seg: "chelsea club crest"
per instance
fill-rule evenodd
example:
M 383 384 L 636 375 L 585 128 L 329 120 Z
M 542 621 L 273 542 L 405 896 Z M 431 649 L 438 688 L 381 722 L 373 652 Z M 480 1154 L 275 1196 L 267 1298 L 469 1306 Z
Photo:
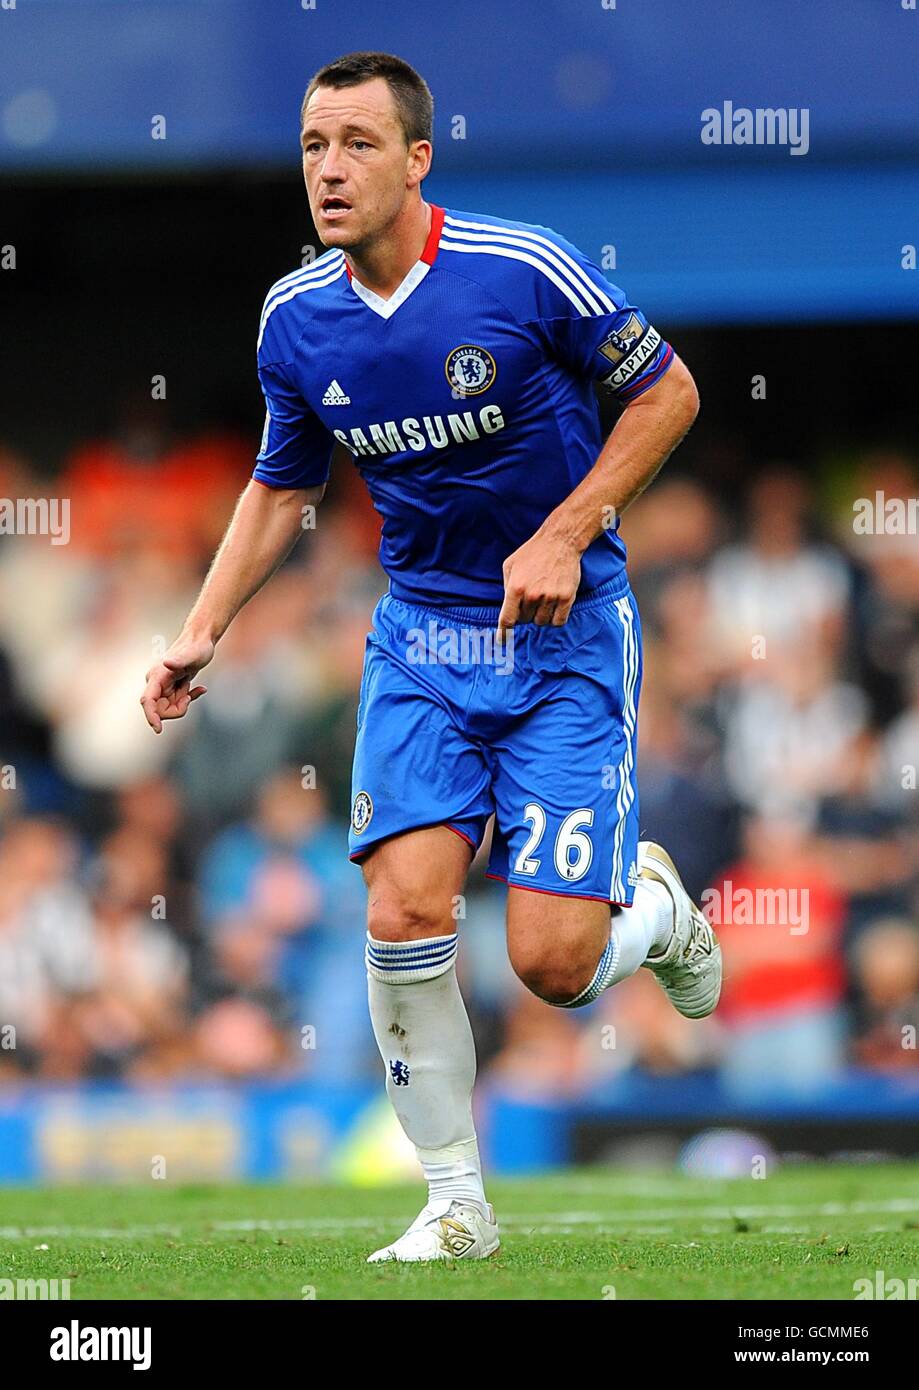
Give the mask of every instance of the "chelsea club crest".
M 359 835 L 365 830 L 373 815 L 373 804 L 370 795 L 365 791 L 359 791 L 354 800 L 351 821 L 355 835 Z
M 463 397 L 480 394 L 491 386 L 496 376 L 496 364 L 491 354 L 486 350 L 478 346 L 466 344 L 458 347 L 449 354 L 445 363 L 445 373 L 455 396 Z

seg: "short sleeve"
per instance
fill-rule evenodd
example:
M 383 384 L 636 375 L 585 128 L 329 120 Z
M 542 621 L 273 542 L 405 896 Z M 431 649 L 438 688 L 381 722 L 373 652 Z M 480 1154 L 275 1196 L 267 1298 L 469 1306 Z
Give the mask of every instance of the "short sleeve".
M 266 405 L 266 415 L 260 450 L 252 476 L 258 481 L 269 486 L 286 489 L 309 488 L 323 485 L 328 479 L 335 440 L 296 389 L 291 386 L 280 364 L 259 365 L 258 373 Z
M 556 235 L 541 254 L 536 289 L 537 312 L 531 325 L 541 337 L 548 351 L 578 376 L 597 381 L 612 391 L 621 403 L 629 403 L 659 381 L 673 362 L 673 349 L 639 309 L 629 303 L 624 292 L 606 279 L 599 267 L 573 245 Z

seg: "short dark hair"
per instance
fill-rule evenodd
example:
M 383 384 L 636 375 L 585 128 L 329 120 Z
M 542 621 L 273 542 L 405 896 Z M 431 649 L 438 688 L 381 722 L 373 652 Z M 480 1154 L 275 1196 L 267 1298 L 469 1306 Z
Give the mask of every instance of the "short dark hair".
M 301 108 L 301 123 L 310 98 L 319 86 L 342 88 L 354 86 L 377 77 L 384 78 L 392 92 L 407 144 L 417 140 L 433 141 L 433 98 L 428 85 L 416 70 L 397 56 L 377 51 L 358 51 L 343 56 L 324 66 L 314 74 L 307 88 Z

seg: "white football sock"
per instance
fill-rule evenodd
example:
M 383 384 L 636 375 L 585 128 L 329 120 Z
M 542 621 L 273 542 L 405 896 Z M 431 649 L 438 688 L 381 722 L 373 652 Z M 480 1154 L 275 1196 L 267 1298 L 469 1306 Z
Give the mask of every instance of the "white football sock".
M 614 983 L 634 973 L 652 953 L 656 955 L 662 953 L 670 942 L 674 926 L 674 903 L 663 884 L 651 879 L 640 878 L 635 887 L 632 906 L 621 910 L 613 917 L 612 927 L 619 934 L 622 944 L 620 968 Z
M 402 943 L 377 941 L 368 932 L 366 954 L 370 1015 L 377 1044 L 387 1072 L 386 1089 L 406 1136 L 413 1142 L 429 1187 L 429 1203 L 455 1199 L 471 1201 L 485 1209 L 486 1203 L 472 1113 L 472 1094 L 477 1064 L 472 1033 L 456 977 L 457 934 Z
M 674 922 L 673 902 L 663 885 L 651 880 L 641 878 L 635 888 L 632 906 L 619 911 L 611 917 L 610 941 L 604 952 L 593 978 L 581 993 L 560 1007 L 575 1008 L 592 1002 L 606 989 L 635 974 L 651 953 L 659 954 L 665 950 L 671 939 Z

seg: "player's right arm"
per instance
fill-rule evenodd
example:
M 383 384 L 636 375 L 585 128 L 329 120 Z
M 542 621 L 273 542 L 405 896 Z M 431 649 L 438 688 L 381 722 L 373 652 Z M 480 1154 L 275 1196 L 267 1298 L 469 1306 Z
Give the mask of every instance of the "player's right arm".
M 200 593 L 180 633 L 161 660 L 148 671 L 141 703 L 148 722 L 157 734 L 162 732 L 163 720 L 182 718 L 192 702 L 206 692 L 206 686 L 193 686 L 196 675 L 212 660 L 216 645 L 242 607 L 261 588 L 288 555 L 302 531 L 304 508 L 317 505 L 325 490 L 325 483 L 311 488 L 279 489 L 252 479 L 240 497 L 232 519 L 212 563 Z
M 265 427 L 254 473 L 242 495 L 198 597 L 180 633 L 163 658 L 148 671 L 141 702 L 148 724 L 160 734 L 165 720 L 184 717 L 191 703 L 206 693 L 206 686 L 193 684 L 198 673 L 212 660 L 217 643 L 246 602 L 261 588 L 287 556 L 302 531 L 305 509 L 321 501 L 328 478 L 334 441 L 299 392 L 291 358 L 296 335 L 284 315 L 272 311 L 287 301 L 270 292 L 263 313 L 258 349 L 258 372 L 266 404 Z

